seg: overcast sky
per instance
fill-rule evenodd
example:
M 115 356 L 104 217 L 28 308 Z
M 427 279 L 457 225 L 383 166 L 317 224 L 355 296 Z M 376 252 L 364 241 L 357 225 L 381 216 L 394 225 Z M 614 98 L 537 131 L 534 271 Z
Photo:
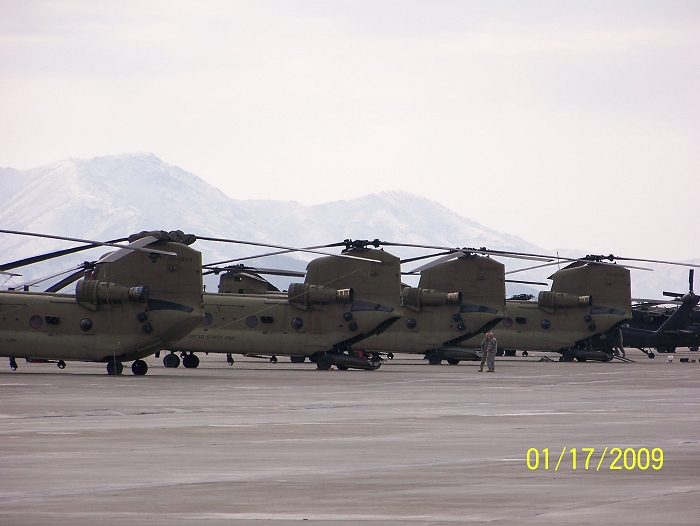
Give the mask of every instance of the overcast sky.
M 267 198 L 313 204 L 396 189 L 419 193 L 491 228 L 518 235 L 545 248 L 571 248 L 631 256 L 686 259 L 700 257 L 697 225 L 700 177 L 700 2 L 532 2 L 402 1 L 110 2 L 77 1 L 33 2 L 0 0 L 0 166 L 27 169 L 67 158 L 146 151 L 194 173 L 236 199 Z

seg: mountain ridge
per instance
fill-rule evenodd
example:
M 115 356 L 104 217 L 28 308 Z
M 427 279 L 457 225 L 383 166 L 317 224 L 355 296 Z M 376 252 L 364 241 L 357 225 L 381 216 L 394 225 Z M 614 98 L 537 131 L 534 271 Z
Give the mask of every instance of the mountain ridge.
M 86 159 L 70 158 L 28 170 L 0 167 L 0 180 L 5 190 L 0 196 L 0 224 L 5 229 L 38 232 L 87 239 L 115 239 L 143 230 L 178 229 L 201 236 L 239 239 L 290 246 L 312 246 L 352 239 L 381 239 L 385 241 L 454 247 L 467 246 L 519 252 L 552 253 L 514 235 L 496 231 L 424 197 L 399 190 L 389 191 L 309 206 L 293 201 L 233 199 L 192 173 L 164 162 L 152 153 L 139 152 Z M 63 242 L 3 235 L 3 262 L 70 246 Z M 201 242 L 198 247 L 207 263 L 263 252 L 249 247 Z M 46 263 L 22 270 L 23 280 L 70 266 L 64 261 Z M 312 255 L 297 254 L 290 257 L 277 257 L 276 264 L 302 269 Z M 539 281 L 553 273 L 550 267 L 537 272 L 516 275 L 518 279 Z M 425 250 L 390 248 L 401 257 L 425 254 Z M 105 249 L 74 255 L 71 262 L 98 257 Z M 508 269 L 532 266 L 530 262 L 507 259 Z M 532 287 L 509 285 L 509 293 L 536 292 Z M 582 256 L 584 251 L 561 250 L 562 255 Z M 637 286 L 637 294 L 651 295 L 647 286 Z M 273 261 L 253 260 L 252 264 L 270 267 Z M 679 286 L 677 276 L 674 283 L 664 283 L 665 290 Z

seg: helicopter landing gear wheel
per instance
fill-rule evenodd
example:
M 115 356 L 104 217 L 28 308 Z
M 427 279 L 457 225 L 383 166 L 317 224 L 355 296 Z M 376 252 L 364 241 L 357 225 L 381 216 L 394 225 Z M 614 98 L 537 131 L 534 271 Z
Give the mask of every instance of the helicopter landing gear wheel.
M 171 352 L 171 353 L 166 355 L 163 359 L 163 363 L 164 367 L 169 368 L 175 368 L 179 367 L 180 363 L 180 358 L 175 354 Z
M 123 371 L 123 364 L 119 361 L 111 360 L 107 362 L 107 371 L 108 375 L 121 375 Z
M 228 352 L 227 357 L 227 362 L 229 366 L 233 366 L 234 362 L 234 360 L 230 352 L 229 354 Z
M 350 368 L 344 365 L 336 365 L 336 366 L 338 370 L 345 371 L 349 369 Z
M 437 353 L 435 354 L 431 354 L 428 358 L 429 364 L 432 365 L 437 365 L 441 364 L 442 360 L 442 357 Z
M 185 368 L 197 368 L 199 365 L 200 361 L 198 357 L 192 353 L 185 355 L 182 360 L 182 363 Z
M 449 365 L 455 365 L 459 364 L 460 360 L 458 359 L 452 358 L 448 358 L 447 361 Z
M 394 359 L 394 354 L 391 352 L 390 351 L 387 355 L 387 359 L 392 360 Z
M 16 361 L 14 357 L 10 357 L 9 360 L 9 364 L 12 371 L 16 371 L 18 367 Z
M 148 364 L 144 361 L 139 359 L 139 360 L 134 361 L 131 367 L 132 373 L 136 376 L 141 376 L 146 374 L 148 370 Z
M 527 357 L 529 353 L 527 352 L 529 351 L 523 351 L 522 354 L 523 357 Z
M 274 356 L 271 356 L 269 361 L 274 364 L 276 364 L 278 361 L 277 357 L 273 355 Z
M 583 357 L 578 357 L 575 359 L 579 362 L 586 362 L 587 360 L 587 358 Z
M 66 366 L 66 364 L 64 360 L 59 360 L 57 363 L 57 367 L 60 369 L 64 369 Z
M 317 358 L 316 365 L 317 363 L 317 369 L 326 371 L 330 369 L 332 364 L 332 361 L 330 357 L 326 356 L 322 356 L 322 357 Z
M 650 351 L 648 354 L 648 358 L 653 359 L 655 358 L 655 353 L 654 353 Z
M 306 358 L 305 356 L 290 356 L 290 361 L 293 363 L 304 363 Z

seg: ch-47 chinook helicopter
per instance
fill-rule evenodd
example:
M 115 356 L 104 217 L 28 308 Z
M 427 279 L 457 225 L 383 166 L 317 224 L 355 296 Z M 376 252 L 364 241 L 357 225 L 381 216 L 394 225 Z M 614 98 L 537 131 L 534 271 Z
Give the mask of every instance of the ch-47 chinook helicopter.
M 536 302 L 529 298 L 506 300 L 506 316 L 501 325 L 493 330 L 500 349 L 529 351 L 533 350 L 558 352 L 562 361 L 584 361 L 588 360 L 609 361 L 613 359 L 612 348 L 593 348 L 593 339 L 615 330 L 631 318 L 631 285 L 629 268 L 644 269 L 609 263 L 603 259 L 660 263 L 687 266 L 681 263 L 610 256 L 597 256 L 593 255 L 576 260 L 564 259 L 572 263 L 550 276 L 552 283 L 551 290 L 540 292 Z M 478 347 L 481 341 L 473 338 L 462 345 L 469 347 Z
M 272 354 L 271 361 L 276 361 L 276 355 L 290 355 L 293 362 L 303 362 L 308 355 L 321 369 L 334 365 L 341 369 L 352 367 L 373 369 L 380 365 L 379 352 L 392 358 L 394 353 L 421 353 L 451 360 L 450 353 L 458 343 L 493 326 L 504 316 L 504 266 L 500 263 L 475 253 L 491 253 L 541 261 L 552 261 L 548 258 L 480 249 L 450 249 L 446 257 L 422 270 L 418 288 L 403 285 L 401 297 L 406 322 L 394 323 L 383 332 L 376 331 L 349 341 L 343 333 L 335 335 L 326 331 L 324 338 L 335 337 L 334 341 L 327 340 L 321 350 L 312 348 L 299 351 L 249 329 L 250 338 L 256 337 L 256 344 L 244 342 L 232 346 L 230 341 L 242 328 L 230 326 L 228 333 L 229 342 L 221 341 L 222 330 L 207 334 L 203 328 L 170 349 L 182 352 L 191 351 L 194 345 L 190 340 L 218 339 L 218 343 L 202 341 L 196 350 L 208 352 L 215 348 L 220 352 L 230 351 L 261 357 L 254 352 Z M 236 265 L 220 278 L 219 292 L 223 295 L 205 295 L 205 304 L 219 302 L 240 303 L 244 297 L 266 295 L 279 303 L 279 297 L 274 296 L 275 288 L 259 275 L 273 273 L 269 269 L 249 268 Z M 314 262 L 309 267 L 305 283 L 308 287 L 318 283 L 343 283 L 354 290 L 355 302 L 371 291 L 381 292 L 370 282 L 358 282 L 356 276 L 329 260 L 325 265 L 326 271 L 321 278 L 316 271 Z M 386 252 L 370 249 L 384 245 L 435 248 L 387 242 L 349 239 L 342 242 L 312 248 L 344 247 L 343 253 L 387 258 Z M 391 299 L 370 298 L 371 303 L 395 305 L 399 283 L 397 258 L 391 257 L 391 283 L 384 286 Z M 332 308 L 319 306 L 317 317 L 332 316 Z M 352 314 L 356 322 L 363 313 L 351 314 L 358 308 L 354 305 L 352 311 L 344 313 L 346 322 Z M 290 305 L 296 304 L 291 297 L 297 294 L 294 284 L 288 292 Z M 401 261 L 406 263 L 437 255 L 433 254 Z M 395 320 L 398 307 L 392 313 L 383 313 Z M 180 360 L 171 354 L 163 360 Z M 381 314 L 376 312 L 371 315 L 379 318 Z
M 456 365 L 460 360 L 452 355 L 462 352 L 458 344 L 493 327 L 504 317 L 505 293 L 504 265 L 490 258 L 479 255 L 497 252 L 482 249 L 451 249 L 445 252 L 401 260 L 403 264 L 440 255 L 440 259 L 402 275 L 421 273 L 418 287 L 402 286 L 402 302 L 404 309 L 404 320 L 393 325 L 384 332 L 359 343 L 354 347 L 374 351 L 383 351 L 390 358 L 396 353 L 425 354 L 432 363 L 439 363 L 443 358 Z M 345 241 L 347 246 L 385 245 L 390 246 L 418 248 L 436 248 L 431 246 L 375 241 Z M 551 259 L 498 251 L 498 255 L 546 261 Z
M 83 264 L 71 270 L 76 271 L 45 292 L 33 292 L 13 290 L 0 291 L 0 356 L 9 357 L 12 370 L 17 370 L 17 359 L 25 358 L 29 361 L 56 361 L 59 368 L 64 368 L 68 360 L 106 362 L 108 374 L 121 374 L 123 361 L 133 361 L 132 372 L 136 375 L 145 375 L 149 366 L 141 359 L 183 337 L 202 322 L 201 293 L 202 289 L 201 254 L 188 246 L 195 238 L 178 232 L 154 232 L 131 236 L 129 245 L 0 230 L 0 233 L 18 234 L 88 243 L 79 247 L 0 266 L 3 271 L 100 245 L 117 248 L 96 262 Z M 75 294 L 60 294 L 55 292 L 76 281 Z
M 330 256 L 315 259 L 308 264 L 304 283 L 292 283 L 286 293 L 278 292 L 258 275 L 235 268 L 221 276 L 219 293 L 204 293 L 204 323 L 181 341 L 166 348 L 172 352 L 164 357 L 166 367 L 179 365 L 178 351 L 182 354 L 184 367 L 196 367 L 199 361 L 195 353 L 226 353 L 229 364 L 233 363 L 232 354 L 257 355 L 271 355 L 274 362 L 277 355 L 289 355 L 296 361 L 303 361 L 307 357 L 316 362 L 318 368 L 324 370 L 334 365 L 340 368 L 377 369 L 382 364 L 378 353 L 357 355 L 348 351 L 353 345 L 385 330 L 402 316 L 401 300 L 400 261 L 396 256 L 382 250 L 371 250 L 364 247 L 349 247 L 340 254 L 346 257 Z
M 207 319 L 202 310 L 202 275 L 201 254 L 188 246 L 198 238 L 179 232 L 142 232 L 129 237 L 129 246 L 115 244 L 126 239 L 101 242 L 39 234 L 0 230 L 0 233 L 25 235 L 78 242 L 87 244 L 1 265 L 1 272 L 99 246 L 109 246 L 119 249 L 94 262 L 87 262 L 71 270 L 73 274 L 41 293 L 14 290 L 0 292 L 0 356 L 10 357 L 11 368 L 17 369 L 17 358 L 25 358 L 29 361 L 55 361 L 63 369 L 67 360 L 106 362 L 109 374 L 121 374 L 122 362 L 133 360 L 132 371 L 136 376 L 146 374 L 148 365 L 141 359 L 180 340 Z M 245 241 L 200 237 L 198 239 L 317 253 L 318 251 Z M 75 295 L 56 293 L 77 280 Z M 43 281 L 35 280 L 18 287 L 23 288 Z

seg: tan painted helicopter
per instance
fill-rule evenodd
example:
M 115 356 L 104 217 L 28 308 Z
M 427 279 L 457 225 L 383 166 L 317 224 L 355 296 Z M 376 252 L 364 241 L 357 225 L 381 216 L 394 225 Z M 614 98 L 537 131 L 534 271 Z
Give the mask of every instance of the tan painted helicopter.
M 307 357 L 316 362 L 318 369 L 327 369 L 334 365 L 340 368 L 378 369 L 382 361 L 377 353 L 359 355 L 347 352 L 353 345 L 385 330 L 401 317 L 401 284 L 399 259 L 388 252 L 353 246 L 341 254 L 346 257 L 328 256 L 312 260 L 307 267 L 304 283 L 292 283 L 286 293 L 278 292 L 263 278 L 249 272 L 228 272 L 221 276 L 219 293 L 204 293 L 204 323 L 181 341 L 167 348 L 172 352 L 164 357 L 166 367 L 179 366 L 179 359 L 175 352 L 181 353 L 184 367 L 196 367 L 199 361 L 195 353 L 226 353 L 229 364 L 233 363 L 232 353 L 253 356 L 269 355 L 274 363 L 278 354 L 292 356 L 294 361 L 304 361 Z
M 146 374 L 148 367 L 143 358 L 185 336 L 202 322 L 201 293 L 202 289 L 201 254 L 187 245 L 195 239 L 180 232 L 153 232 L 132 236 L 128 245 L 2 230 L 0 233 L 29 235 L 86 243 L 82 249 L 104 246 L 117 248 L 93 264 L 82 265 L 70 276 L 60 282 L 56 291 L 77 280 L 75 294 L 61 294 L 54 292 L 0 291 L 0 356 L 9 357 L 12 370 L 17 370 L 17 359 L 25 358 L 29 361 L 55 361 L 61 369 L 68 360 L 106 362 L 108 374 L 121 374 L 123 361 L 133 361 L 132 372 L 136 375 Z M 2 268 L 22 266 L 22 261 Z M 42 258 L 28 258 L 35 262 Z M 80 249 L 66 249 L 75 252 Z
M 611 256 L 587 256 L 578 260 L 566 259 L 571 263 L 548 278 L 552 280 L 551 290 L 540 292 L 537 299 L 525 297 L 506 300 L 506 316 L 500 325 L 493 329 L 499 348 L 512 355 L 520 349 L 526 357 L 528 351 L 550 351 L 560 353 L 562 361 L 585 361 L 589 360 L 608 361 L 613 360 L 612 345 L 607 351 L 591 349 L 591 339 L 605 335 L 631 318 L 631 282 L 629 268 L 648 270 L 644 268 L 609 263 L 602 260 L 638 261 L 686 266 L 692 265 L 674 262 L 633 258 L 622 258 Z M 463 342 L 462 347 L 479 347 L 481 342 L 477 337 Z M 466 349 L 462 359 L 477 359 L 477 354 Z
M 354 290 L 355 301 L 352 310 L 343 314 L 343 308 L 326 304 L 317 305 L 315 316 L 316 327 L 309 330 L 323 346 L 306 345 L 309 336 L 299 332 L 280 336 L 273 326 L 258 328 L 253 310 L 252 327 L 243 327 L 242 314 L 236 317 L 235 311 L 241 312 L 245 301 L 264 295 L 268 310 L 276 309 L 280 314 L 266 318 L 271 325 L 279 316 L 283 321 L 282 327 L 299 314 L 294 308 L 299 285 L 292 285 L 285 297 L 259 274 L 280 272 L 240 266 L 231 267 L 220 277 L 219 294 L 204 295 L 205 311 L 233 312 L 221 315 L 223 324 L 215 324 L 216 315 L 211 314 L 211 326 L 194 332 L 183 341 L 171 347 L 171 351 L 181 351 L 186 367 L 195 367 L 198 361 L 194 352 L 227 352 L 229 364 L 233 363 L 231 352 L 264 358 L 268 355 L 274 363 L 279 355 L 289 355 L 294 362 L 303 362 L 307 356 L 322 369 L 334 365 L 342 369 L 353 367 L 371 369 L 379 367 L 381 352 L 391 359 L 395 353 L 419 353 L 451 359 L 450 352 L 463 352 L 457 345 L 462 341 L 495 325 L 504 317 L 505 288 L 504 283 L 504 265 L 478 253 L 487 253 L 550 262 L 549 258 L 524 254 L 478 249 L 462 250 L 450 249 L 447 261 L 430 264 L 422 271 L 418 288 L 402 285 L 401 304 L 397 304 L 397 291 L 399 286 L 398 259 L 384 252 L 368 248 L 382 245 L 407 246 L 403 244 L 349 239 L 344 242 L 308 248 L 324 248 L 344 246 L 343 254 L 392 259 L 390 267 L 395 270 L 385 288 L 391 299 L 370 298 L 371 303 L 394 306 L 393 314 L 386 315 L 393 320 L 399 315 L 399 305 L 404 305 L 404 319 L 383 330 L 348 339 L 343 329 L 340 333 L 334 332 L 334 322 L 320 322 L 325 318 L 344 315 L 346 324 L 340 323 L 337 328 L 353 327 L 350 316 L 358 323 L 357 299 L 381 290 L 369 282 L 363 283 L 344 265 L 328 260 L 324 265 L 327 270 L 321 278 L 315 270 L 319 262 L 311 263 L 307 273 L 288 273 L 284 275 L 306 275 L 305 286 L 312 287 L 319 283 L 341 283 Z M 165 366 L 178 366 L 178 355 L 171 354 L 164 358 Z M 431 255 L 403 260 L 407 263 L 435 255 Z M 380 312 L 363 315 L 374 316 L 382 323 Z M 300 343 L 291 345 L 293 334 Z
M 16 234 L 78 242 L 86 244 L 0 266 L 2 272 L 33 263 L 100 246 L 116 247 L 117 251 L 106 255 L 94 263 L 86 263 L 72 270 L 72 274 L 42 293 L 13 290 L 0 292 L 0 356 L 10 357 L 10 366 L 16 370 L 18 357 L 32 361 L 56 361 L 61 369 L 68 360 L 106 362 L 109 374 L 121 374 L 123 361 L 134 360 L 131 371 L 137 375 L 145 375 L 148 367 L 143 358 L 168 347 L 208 320 L 202 309 L 202 273 L 201 254 L 188 246 L 198 238 L 179 232 L 145 232 L 129 237 L 129 246 L 49 235 L 0 230 L 0 233 Z M 325 254 L 317 251 L 246 241 L 199 237 L 205 240 Z M 310 298 L 315 302 L 319 293 L 328 296 L 328 291 L 314 288 L 301 297 L 302 303 Z M 340 255 L 334 258 L 354 260 L 364 265 L 371 265 L 379 261 Z M 56 292 L 77 281 L 75 294 L 60 294 Z M 351 290 L 338 293 L 342 300 L 352 296 Z M 255 298 L 253 310 L 261 310 L 260 298 Z M 27 288 L 43 280 L 35 280 L 23 285 Z

